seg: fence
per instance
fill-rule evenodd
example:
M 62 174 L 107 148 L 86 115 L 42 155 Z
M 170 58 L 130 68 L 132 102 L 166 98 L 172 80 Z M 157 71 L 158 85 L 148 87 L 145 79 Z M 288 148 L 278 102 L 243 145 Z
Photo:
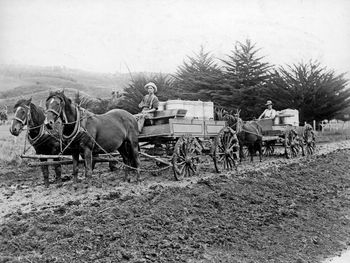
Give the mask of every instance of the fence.
M 344 121 L 346 122 L 339 120 L 332 120 L 327 123 L 321 123 L 321 131 L 319 131 L 319 134 L 325 136 L 336 136 L 334 135 L 342 136 L 346 139 L 349 139 L 350 137 L 350 121 Z

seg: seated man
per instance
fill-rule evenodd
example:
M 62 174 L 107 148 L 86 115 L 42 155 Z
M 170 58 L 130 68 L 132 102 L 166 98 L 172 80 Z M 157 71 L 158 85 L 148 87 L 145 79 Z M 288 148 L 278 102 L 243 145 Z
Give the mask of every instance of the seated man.
M 267 106 L 267 110 L 266 108 L 263 113 L 259 116 L 258 120 L 263 119 L 261 118 L 266 119 L 274 119 L 276 116 L 277 111 L 272 108 L 272 101 L 270 100 L 269 99 L 265 105 Z
M 158 109 L 159 105 L 159 101 L 157 97 L 154 93 L 158 92 L 157 91 L 157 86 L 152 82 L 148 82 L 144 87 L 148 92 L 148 94 L 144 96 L 142 100 L 139 105 L 139 109 L 140 107 L 142 109 L 141 113 L 135 115 L 136 119 L 137 119 L 138 123 L 139 132 L 141 132 L 144 125 L 145 120 L 147 117 L 151 117 L 153 112 L 154 112 Z

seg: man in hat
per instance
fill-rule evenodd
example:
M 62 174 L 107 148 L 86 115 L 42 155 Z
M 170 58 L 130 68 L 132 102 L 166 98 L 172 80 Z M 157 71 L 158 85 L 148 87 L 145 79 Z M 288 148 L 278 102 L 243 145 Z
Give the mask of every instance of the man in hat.
M 138 122 L 139 132 L 141 132 L 144 125 L 145 120 L 147 117 L 151 117 L 153 112 L 154 112 L 158 109 L 159 105 L 159 101 L 156 95 L 155 94 L 157 91 L 157 86 L 152 82 L 148 82 L 144 87 L 148 92 L 148 94 L 144 96 L 142 100 L 139 105 L 139 109 L 140 107 L 142 109 L 141 113 L 140 113 L 136 115 L 135 116 Z
M 274 119 L 276 116 L 276 110 L 273 109 L 272 106 L 273 105 L 271 99 L 270 101 L 269 99 L 265 105 L 267 106 L 267 110 L 266 108 L 263 113 L 259 116 L 259 120 L 263 118 L 266 119 Z

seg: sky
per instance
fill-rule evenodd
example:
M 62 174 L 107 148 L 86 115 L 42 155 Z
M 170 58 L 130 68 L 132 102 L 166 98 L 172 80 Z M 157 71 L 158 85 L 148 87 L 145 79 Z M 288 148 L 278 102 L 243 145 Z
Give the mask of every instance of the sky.
M 0 64 L 9 64 L 51 66 L 61 66 L 98 72 L 112 73 L 116 72 L 141 71 L 174 73 L 188 56 L 193 56 L 199 52 L 201 45 L 217 59 L 225 59 L 231 54 L 235 44 L 250 39 L 260 50 L 258 54 L 264 57 L 264 61 L 276 65 L 284 65 L 317 60 L 324 66 L 339 73 L 346 73 L 350 78 L 350 1 L 346 0 L 180 0 L 6 0 L 0 0 Z

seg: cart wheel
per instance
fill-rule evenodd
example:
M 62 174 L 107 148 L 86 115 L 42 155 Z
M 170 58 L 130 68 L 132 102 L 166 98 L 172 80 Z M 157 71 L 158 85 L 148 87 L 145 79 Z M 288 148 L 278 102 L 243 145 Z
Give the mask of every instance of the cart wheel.
M 311 155 L 315 152 L 316 146 L 315 140 L 313 139 L 311 140 L 305 142 L 305 143 L 307 155 Z
M 286 133 L 284 142 L 285 150 L 285 154 L 287 159 L 297 157 L 299 153 L 302 146 L 298 137 L 291 137 L 287 136 L 290 134 Z M 290 130 L 289 132 L 291 132 Z
M 189 135 L 185 135 L 180 138 L 175 145 L 172 160 L 174 175 L 176 180 L 181 180 L 185 177 L 192 176 L 197 173 L 197 168 L 200 158 L 202 150 L 201 147 L 196 138 Z
M 220 173 L 221 171 L 228 170 L 237 169 L 236 161 L 239 161 L 239 144 L 237 136 L 235 131 L 229 127 L 223 127 L 220 131 L 216 137 L 212 146 L 211 153 L 214 163 L 215 168 L 217 173 Z
M 275 147 L 274 149 L 275 143 L 274 141 L 266 141 L 264 145 L 263 146 L 263 155 L 266 156 L 272 156 L 274 153 Z

